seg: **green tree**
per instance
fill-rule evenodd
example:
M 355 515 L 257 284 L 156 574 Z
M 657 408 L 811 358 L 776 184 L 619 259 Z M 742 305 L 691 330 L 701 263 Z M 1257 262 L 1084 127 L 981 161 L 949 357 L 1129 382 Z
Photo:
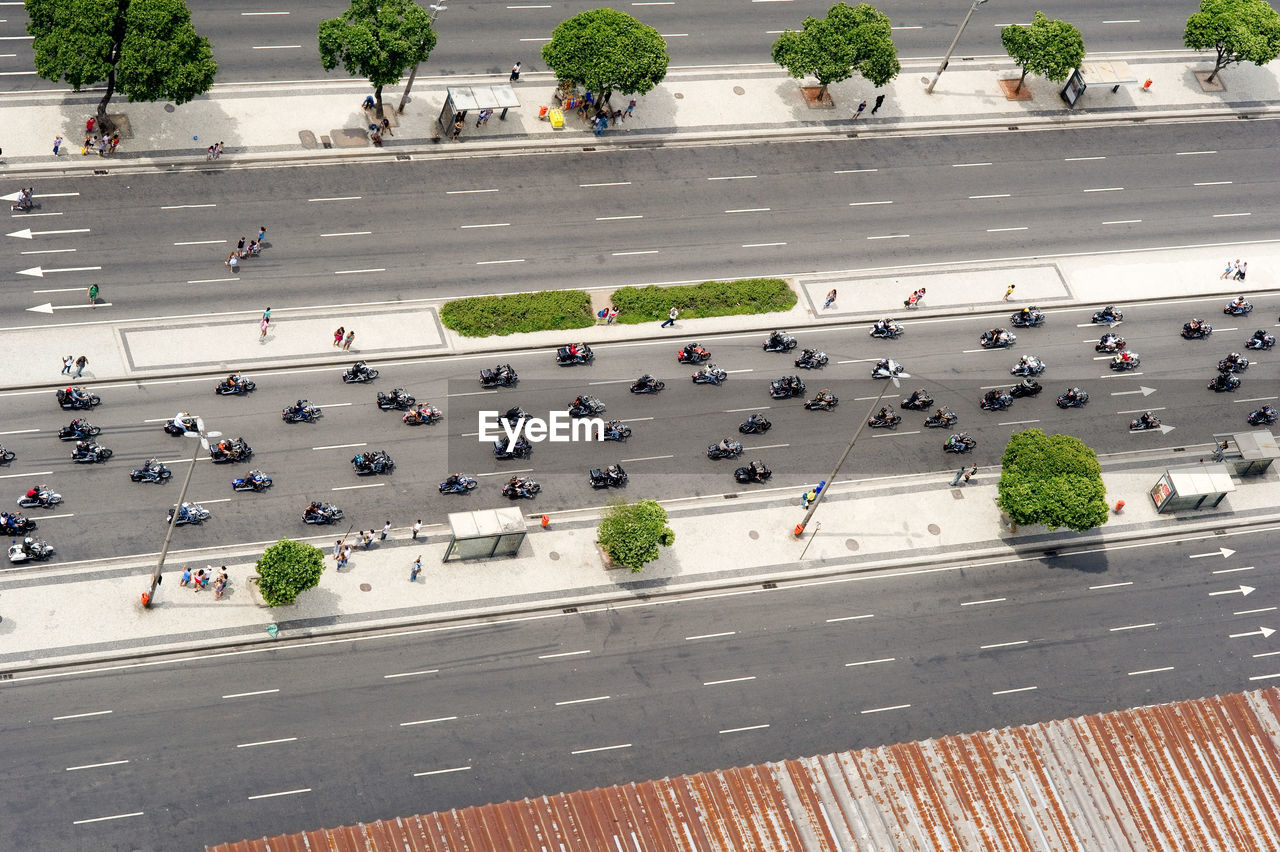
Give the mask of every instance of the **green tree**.
M 1198 11 L 1188 18 L 1183 43 L 1192 50 L 1214 49 L 1217 55 L 1214 69 L 1206 81 L 1212 83 L 1223 67 L 1248 60 L 1261 67 L 1280 55 L 1280 15 L 1264 0 L 1201 0 Z
M 795 78 L 816 77 L 822 88 L 819 96 L 825 98 L 829 84 L 849 79 L 856 71 L 879 88 L 897 76 L 901 68 L 892 38 L 890 18 L 871 6 L 863 3 L 853 8 L 842 2 L 830 8 L 825 19 L 806 18 L 800 31 L 789 30 L 783 33 L 772 46 L 773 60 Z
M 648 500 L 629 502 L 620 500 L 611 502 L 598 527 L 597 534 L 599 543 L 614 562 L 635 572 L 640 572 L 645 564 L 658 558 L 660 545 L 669 547 L 674 541 L 675 535 L 667 524 L 667 513 L 656 501 Z
M 382 91 L 385 86 L 397 83 L 406 70 L 420 62 L 426 61 L 437 42 L 437 35 L 432 28 L 430 14 L 411 0 L 352 0 L 350 7 L 339 17 L 321 21 L 318 31 L 319 50 L 323 68 L 330 71 L 341 64 L 350 76 L 366 77 L 375 89 L 377 116 L 383 115 Z
M 601 8 L 583 12 L 563 21 L 553 30 L 551 39 L 541 50 L 542 59 L 560 81 L 579 85 L 603 97 L 615 91 L 628 95 L 643 94 L 651 90 L 664 79 L 670 61 L 665 42 L 657 30 L 624 13 L 609 8 Z
M 265 602 L 272 607 L 290 604 L 296 600 L 299 594 L 318 585 L 324 568 L 323 555 L 321 550 L 309 544 L 284 538 L 266 549 L 256 564 L 258 575 L 256 582 Z
M 45 80 L 67 82 L 74 91 L 104 82 L 106 91 L 97 107 L 97 120 L 105 128 L 107 106 L 117 90 L 131 102 L 168 100 L 181 105 L 210 90 L 218 69 L 208 40 L 198 35 L 191 24 L 190 11 L 182 0 L 26 0 L 28 34 L 32 34 L 36 73 Z
M 1101 468 L 1095 452 L 1078 439 L 1069 435 L 1047 435 L 1039 429 L 1025 429 L 1010 436 L 1002 457 L 1002 472 L 998 487 L 998 505 L 1018 525 L 1042 524 L 1053 530 L 1062 526 L 1079 533 L 1101 525 L 1109 518 Z
M 1001 41 L 1008 54 L 1023 71 L 1015 91 L 1019 93 L 1028 73 L 1034 73 L 1055 82 L 1063 82 L 1079 67 L 1085 56 L 1083 37 L 1076 27 L 1065 21 L 1046 18 L 1043 12 L 1037 11 L 1030 26 L 1011 24 L 1001 30 Z

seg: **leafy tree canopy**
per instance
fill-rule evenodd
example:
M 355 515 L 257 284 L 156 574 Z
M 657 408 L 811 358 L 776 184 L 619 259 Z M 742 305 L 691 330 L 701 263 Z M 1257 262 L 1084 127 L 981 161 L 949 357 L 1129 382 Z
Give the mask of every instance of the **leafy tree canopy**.
M 191 24 L 190 11 L 182 0 L 26 0 L 29 33 L 33 36 L 36 73 L 45 80 L 66 82 L 75 90 L 105 82 L 107 90 L 97 109 L 100 120 L 117 89 L 131 101 L 169 100 L 181 105 L 210 90 L 218 69 L 208 40 L 198 35 Z
M 1017 525 L 1043 524 L 1051 530 L 1064 527 L 1080 533 L 1106 523 L 1108 512 L 1101 468 L 1094 451 L 1077 438 L 1069 435 L 1047 435 L 1039 429 L 1025 429 L 1010 436 L 1002 457 L 1002 472 L 998 487 L 998 504 Z
M 1066 21 L 1050 19 L 1038 10 L 1030 26 L 1011 24 L 1001 30 L 1001 41 L 1009 55 L 1023 71 L 1016 91 L 1020 91 L 1028 73 L 1034 73 L 1055 82 L 1065 81 L 1084 59 L 1085 49 L 1082 35 L 1076 27 Z
M 664 79 L 670 61 L 665 42 L 657 30 L 624 13 L 607 7 L 583 12 L 563 21 L 553 30 L 551 40 L 541 48 L 542 59 L 559 80 L 583 86 L 590 91 L 604 94 L 616 91 L 629 95 L 647 93 Z
M 1248 61 L 1260 66 L 1268 63 L 1280 55 L 1280 15 L 1264 0 L 1201 0 L 1199 10 L 1188 18 L 1183 43 L 1192 50 L 1214 49 L 1217 55 L 1214 69 L 1207 81 L 1212 82 L 1221 69 L 1230 64 Z
M 842 2 L 830 8 L 825 19 L 806 18 L 800 31 L 789 30 L 783 33 L 773 45 L 772 54 L 774 61 L 796 78 L 815 77 L 822 86 L 824 96 L 828 85 L 850 78 L 856 71 L 879 88 L 896 77 L 901 68 L 892 38 L 890 18 L 871 6 L 863 3 L 853 8 Z
M 309 544 L 287 539 L 283 539 L 267 548 L 256 564 L 258 575 L 257 584 L 265 602 L 272 607 L 294 603 L 300 593 L 317 586 L 324 569 L 323 551 Z
M 318 32 L 319 50 L 323 67 L 329 71 L 341 64 L 350 76 L 367 78 L 375 89 L 378 114 L 382 113 L 382 88 L 398 82 L 406 70 L 420 62 L 426 61 L 437 42 L 437 35 L 432 28 L 430 14 L 411 0 L 352 0 L 350 7 L 339 17 L 321 21 Z
M 635 572 L 640 572 L 645 564 L 658 558 L 660 546 L 669 546 L 674 542 L 675 534 L 667 525 L 667 512 L 656 502 L 649 499 L 636 502 L 616 501 L 610 505 L 598 527 L 597 536 L 602 547 L 614 562 Z

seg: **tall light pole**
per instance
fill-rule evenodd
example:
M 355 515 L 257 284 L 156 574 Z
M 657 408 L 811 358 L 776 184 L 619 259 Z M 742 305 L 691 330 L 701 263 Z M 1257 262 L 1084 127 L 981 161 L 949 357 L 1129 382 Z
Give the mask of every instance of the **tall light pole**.
M 971 7 L 967 13 L 932 79 L 926 87 L 926 93 L 931 95 L 940 76 L 947 67 L 951 56 L 971 16 L 982 5 L 989 0 L 973 0 Z
M 409 94 L 416 77 L 418 69 L 420 63 L 415 63 L 409 79 L 397 109 L 397 114 L 403 114 L 406 105 L 409 100 Z M 442 3 L 429 5 L 431 12 L 430 19 L 430 23 L 433 28 L 437 16 L 439 12 L 447 10 L 447 6 Z
M 184 431 L 183 437 L 197 438 L 198 441 L 193 452 L 190 466 L 183 483 L 177 505 L 169 522 L 168 528 L 156 566 L 152 573 L 149 591 L 142 596 L 143 607 L 148 609 L 154 599 L 155 592 L 160 580 L 162 569 L 177 521 L 193 472 L 198 461 L 198 456 L 201 448 L 208 450 L 210 438 L 220 437 L 220 432 L 205 432 L 202 418 L 195 418 L 196 432 Z
M 801 522 L 795 526 L 794 535 L 798 537 L 802 535 L 807 525 L 826 493 L 832 486 L 843 464 L 851 453 L 868 421 L 864 420 L 859 425 L 847 447 L 836 463 L 833 469 L 826 479 L 826 485 L 818 492 Z M 889 387 L 889 383 L 885 383 L 869 410 L 868 420 L 872 417 Z M 890 374 L 890 380 L 895 388 L 901 388 L 899 378 L 910 378 L 910 374 L 901 372 L 896 375 Z

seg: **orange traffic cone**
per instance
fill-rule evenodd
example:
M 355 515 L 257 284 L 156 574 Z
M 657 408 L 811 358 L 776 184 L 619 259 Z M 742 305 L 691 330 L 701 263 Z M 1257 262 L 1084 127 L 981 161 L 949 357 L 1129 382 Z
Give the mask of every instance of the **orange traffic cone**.
M 1125 506 L 1125 500 L 1118 500 L 1114 506 L 1113 511 L 1116 514 L 1121 514 Z
M 541 525 L 544 529 L 548 528 L 550 523 L 550 519 L 548 514 L 543 514 L 540 521 Z

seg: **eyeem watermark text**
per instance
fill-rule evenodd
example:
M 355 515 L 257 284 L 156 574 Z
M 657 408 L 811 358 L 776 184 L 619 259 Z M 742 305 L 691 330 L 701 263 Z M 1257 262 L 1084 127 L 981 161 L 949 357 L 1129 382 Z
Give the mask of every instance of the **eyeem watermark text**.
M 478 411 L 478 440 L 485 444 L 506 438 L 508 451 L 512 450 L 516 442 L 522 439 L 531 444 L 543 442 L 561 443 L 603 441 L 606 427 L 605 421 L 600 418 L 573 418 L 566 412 L 551 412 L 548 418 L 529 417 L 512 424 L 499 411 Z

